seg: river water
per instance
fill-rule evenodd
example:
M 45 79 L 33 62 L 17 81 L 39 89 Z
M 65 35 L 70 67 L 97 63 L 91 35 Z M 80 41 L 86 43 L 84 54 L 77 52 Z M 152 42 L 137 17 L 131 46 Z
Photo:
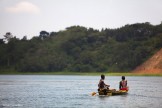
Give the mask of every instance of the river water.
M 97 86 L 100 76 L 80 76 L 46 75 L 0 75 L 0 108 L 151 108 L 149 107 L 156 108 L 162 108 L 162 77 L 129 77 L 131 76 L 126 77 L 130 89 L 127 95 L 115 96 L 91 96 L 91 92 L 97 92 Z M 115 88 L 118 89 L 118 84 L 122 77 L 116 76 L 106 76 L 105 83 L 110 84 L 111 88 Z

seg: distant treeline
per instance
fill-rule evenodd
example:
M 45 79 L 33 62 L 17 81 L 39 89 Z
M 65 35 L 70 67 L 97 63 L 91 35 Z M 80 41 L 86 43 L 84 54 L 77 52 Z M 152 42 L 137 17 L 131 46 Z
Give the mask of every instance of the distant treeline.
M 17 38 L 16 36 L 12 36 L 12 33 L 8 32 L 5 34 L 3 39 L 0 39 L 0 71 L 9 71 L 32 72 L 49 72 L 62 71 L 67 72 L 65 71 L 76 72 L 98 72 L 109 71 L 114 72 L 131 71 L 145 61 L 157 51 L 162 47 L 162 24 L 156 25 L 152 25 L 148 22 L 144 23 L 138 23 L 124 26 L 120 28 L 114 29 L 108 29 L 108 28 L 100 30 L 100 31 L 92 28 L 88 28 L 80 26 L 74 26 L 66 28 L 66 30 L 57 32 L 53 32 L 41 31 L 39 36 L 35 36 L 31 39 L 29 41 L 25 35 L 22 39 Z

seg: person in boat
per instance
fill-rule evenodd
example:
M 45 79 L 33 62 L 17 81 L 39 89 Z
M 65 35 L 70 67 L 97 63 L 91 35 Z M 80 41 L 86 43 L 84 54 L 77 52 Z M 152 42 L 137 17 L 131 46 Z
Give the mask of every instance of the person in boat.
M 104 91 L 104 94 L 106 94 L 106 91 L 109 90 L 110 85 L 108 85 L 104 83 L 105 75 L 104 76 L 102 73 L 101 78 L 98 85 L 98 91 Z
M 119 82 L 119 90 L 124 90 L 128 91 L 127 80 L 125 80 L 125 76 L 120 77 L 122 78 L 122 81 Z

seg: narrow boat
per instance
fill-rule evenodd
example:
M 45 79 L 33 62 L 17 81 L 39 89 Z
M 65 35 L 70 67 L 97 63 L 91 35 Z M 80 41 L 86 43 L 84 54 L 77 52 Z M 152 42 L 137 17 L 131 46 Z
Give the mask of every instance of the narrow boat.
M 116 90 L 118 91 L 114 90 L 110 90 L 106 91 L 99 91 L 98 94 L 101 95 L 111 96 L 120 95 L 126 95 L 128 92 L 128 90 Z
M 99 96 L 102 96 L 100 95 L 105 96 L 109 96 L 122 95 L 126 95 L 128 92 L 128 90 L 117 90 L 114 89 L 110 90 L 100 90 L 96 93 L 97 92 L 94 92 L 90 95 L 94 96 L 98 93 Z

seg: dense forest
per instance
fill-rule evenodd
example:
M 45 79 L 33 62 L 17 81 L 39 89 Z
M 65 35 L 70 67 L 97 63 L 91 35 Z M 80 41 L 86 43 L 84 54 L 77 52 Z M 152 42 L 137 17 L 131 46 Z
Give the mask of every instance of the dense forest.
M 35 36 L 28 40 L 26 35 L 21 39 L 17 38 L 16 36 L 12 36 L 12 33 L 8 32 L 3 36 L 5 38 L 0 39 L 0 71 L 9 71 L 32 72 L 53 72 L 62 71 L 67 72 L 65 71 L 76 72 L 102 72 L 106 71 L 117 72 L 126 72 L 132 70 L 145 61 L 157 51 L 162 48 L 162 23 L 158 25 L 152 25 L 148 22 L 144 23 L 138 23 L 124 26 L 119 28 L 113 29 L 105 28 L 107 29 L 97 30 L 92 28 L 88 28 L 80 26 L 75 26 L 69 27 L 62 31 L 54 32 L 40 31 L 39 36 Z

